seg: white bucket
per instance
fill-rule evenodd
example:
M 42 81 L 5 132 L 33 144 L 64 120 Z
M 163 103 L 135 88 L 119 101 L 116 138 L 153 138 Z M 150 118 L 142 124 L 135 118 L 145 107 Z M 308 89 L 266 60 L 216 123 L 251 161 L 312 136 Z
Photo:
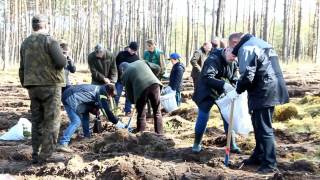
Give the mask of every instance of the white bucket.
M 177 92 L 173 91 L 160 97 L 161 104 L 162 106 L 165 110 L 165 111 L 169 113 L 177 109 L 178 108 L 176 100 L 176 93 Z

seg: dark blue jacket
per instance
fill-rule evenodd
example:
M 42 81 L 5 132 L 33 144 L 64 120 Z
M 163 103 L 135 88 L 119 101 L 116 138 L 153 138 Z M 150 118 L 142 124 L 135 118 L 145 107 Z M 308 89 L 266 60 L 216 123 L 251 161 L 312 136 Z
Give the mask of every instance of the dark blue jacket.
M 283 104 L 289 102 L 289 97 L 288 92 L 278 60 L 278 56 L 270 44 L 262 40 L 252 36 L 246 35 L 235 48 L 233 54 L 237 55 L 239 63 L 239 67 L 240 77 L 236 89 L 238 93 L 243 93 L 246 89 L 248 92 L 248 105 L 250 110 L 262 109 L 268 107 L 272 107 L 279 104 Z
M 185 69 L 184 65 L 180 62 L 177 62 L 172 68 L 170 75 L 169 81 L 169 85 L 172 89 L 173 90 L 177 91 L 181 91 L 182 87 L 182 84 L 183 74 L 185 70 Z
M 83 85 L 78 85 L 72 86 L 64 91 L 63 95 L 62 96 L 62 101 L 64 105 L 68 105 L 75 111 L 79 114 L 86 113 L 88 113 L 91 109 L 96 108 L 97 108 L 101 109 L 104 115 L 108 117 L 108 119 L 112 122 L 117 124 L 118 120 L 111 111 L 109 107 L 107 99 L 105 98 L 107 94 L 107 87 L 103 85 L 101 85 L 81 84 Z
M 226 81 L 230 81 L 228 82 L 234 85 L 237 80 L 237 67 L 236 62 L 228 63 L 223 55 L 223 49 L 215 49 L 210 55 L 204 63 L 200 75 L 198 85 L 195 89 L 195 91 L 192 98 L 200 109 L 204 111 L 209 111 L 212 105 L 214 102 L 224 91 L 223 87 Z M 210 104 L 205 102 L 210 101 Z

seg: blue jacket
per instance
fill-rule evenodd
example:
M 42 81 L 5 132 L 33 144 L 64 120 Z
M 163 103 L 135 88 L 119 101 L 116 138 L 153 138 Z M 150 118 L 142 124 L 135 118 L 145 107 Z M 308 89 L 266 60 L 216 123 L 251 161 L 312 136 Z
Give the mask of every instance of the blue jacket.
M 72 86 L 64 91 L 63 95 L 62 96 L 62 101 L 64 105 L 68 105 L 75 111 L 79 114 L 86 113 L 87 113 L 94 108 L 98 108 L 102 110 L 103 114 L 108 117 L 108 119 L 112 122 L 117 124 L 118 120 L 111 111 L 109 107 L 108 102 L 106 98 L 105 99 L 107 92 L 106 86 L 102 85 L 81 84 L 83 85 L 78 85 Z
M 182 86 L 182 82 L 183 74 L 185 70 L 185 69 L 184 65 L 181 62 L 177 62 L 172 68 L 170 75 L 169 82 L 169 86 L 173 89 L 171 90 L 181 91 Z
M 212 105 L 217 98 L 224 92 L 223 88 L 225 81 L 229 81 L 229 82 L 234 85 L 238 78 L 237 75 L 237 65 L 235 62 L 229 63 L 225 60 L 225 58 L 222 53 L 223 53 L 223 49 L 215 49 L 209 56 L 204 63 L 199 77 L 199 81 L 192 98 L 200 109 L 204 111 L 209 111 Z M 208 104 L 207 101 L 211 101 Z
M 238 93 L 243 93 L 246 89 L 248 92 L 248 102 L 249 110 L 264 109 L 262 108 L 271 107 L 279 104 L 283 104 L 289 102 L 289 97 L 288 92 L 278 60 L 278 56 L 274 50 L 271 45 L 266 42 L 251 35 L 248 34 L 242 38 L 242 39 L 239 43 L 234 49 L 233 54 L 237 55 L 239 63 L 239 67 L 240 77 L 236 89 Z

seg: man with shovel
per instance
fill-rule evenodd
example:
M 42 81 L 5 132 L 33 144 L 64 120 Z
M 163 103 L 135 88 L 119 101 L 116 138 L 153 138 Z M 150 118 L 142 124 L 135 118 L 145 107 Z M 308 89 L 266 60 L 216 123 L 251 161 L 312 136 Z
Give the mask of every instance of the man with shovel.
M 82 125 L 84 137 L 90 138 L 89 121 L 89 113 L 94 109 L 100 109 L 105 117 L 106 116 L 117 128 L 126 128 L 126 125 L 119 120 L 111 111 L 108 103 L 108 99 L 116 95 L 114 84 L 100 85 L 83 84 L 82 85 L 76 85 L 71 87 L 64 91 L 62 98 L 62 102 L 70 120 L 70 123 L 66 130 L 64 131 L 59 143 L 57 150 L 65 152 L 72 152 L 72 150 L 68 147 L 71 137 L 80 125 L 81 123 Z
M 215 49 L 205 61 L 198 80 L 198 83 L 192 98 L 198 106 L 198 116 L 196 121 L 195 130 L 195 138 L 193 146 L 192 151 L 197 153 L 201 151 L 201 141 L 207 125 L 207 121 L 209 120 L 210 111 L 216 100 L 224 93 L 228 96 L 228 93 L 235 89 L 233 86 L 237 80 L 237 65 L 235 61 L 235 57 L 231 53 L 234 42 L 240 41 L 241 33 L 230 34 L 229 41 L 229 47 L 225 49 Z M 231 144 L 231 152 L 237 153 L 241 153 L 241 151 L 235 142 L 235 136 L 233 134 Z M 224 125 L 224 129 L 226 134 L 228 133 L 228 124 L 226 120 L 222 117 Z
M 156 133 L 161 134 L 163 133 L 162 117 L 160 109 L 160 92 L 162 85 L 158 79 L 156 75 L 160 74 L 160 67 L 153 63 L 147 62 L 143 60 L 138 60 L 131 63 L 122 62 L 119 67 L 119 71 L 121 71 L 121 80 L 125 88 L 126 94 L 128 98 L 131 103 L 136 105 L 137 117 L 137 131 L 142 132 L 146 130 L 146 112 L 145 107 L 148 101 L 150 100 L 153 111 L 154 119 L 154 128 Z

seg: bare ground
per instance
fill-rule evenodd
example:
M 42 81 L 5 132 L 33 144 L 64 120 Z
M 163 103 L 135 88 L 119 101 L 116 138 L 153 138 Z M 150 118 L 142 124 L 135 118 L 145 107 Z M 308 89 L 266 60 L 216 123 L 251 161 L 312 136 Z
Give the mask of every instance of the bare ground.
M 164 124 L 166 132 L 164 136 L 154 134 L 152 119 L 148 120 L 149 133 L 130 134 L 124 130 L 116 131 L 111 124 L 104 122 L 104 131 L 100 134 L 93 134 L 92 139 L 84 139 L 74 138 L 70 146 L 76 152 L 71 154 L 64 154 L 68 160 L 57 163 L 50 163 L 39 165 L 32 165 L 30 161 L 32 149 L 30 140 L 15 142 L 0 141 L 0 173 L 7 173 L 18 179 L 320 179 L 320 161 L 302 160 L 293 158 L 299 154 L 316 156 L 320 141 L 310 134 L 306 133 L 297 133 L 293 134 L 279 129 L 275 130 L 277 145 L 277 151 L 280 173 L 264 175 L 256 174 L 257 167 L 248 167 L 237 169 L 241 160 L 248 157 L 254 146 L 254 142 L 252 133 L 248 138 L 239 137 L 238 142 L 244 153 L 240 155 L 232 155 L 230 169 L 223 166 L 225 138 L 221 127 L 209 126 L 204 138 L 204 150 L 198 154 L 193 154 L 190 149 L 193 139 L 193 130 L 197 112 L 194 104 L 189 100 L 192 89 L 192 82 L 186 78 L 184 96 L 186 101 L 181 109 L 170 114 L 164 114 Z M 30 118 L 28 91 L 20 87 L 16 73 L 2 73 L 0 83 L 0 133 L 3 133 L 17 122 L 20 117 Z M 291 86 L 302 88 L 308 86 L 319 87 L 319 83 L 313 83 L 305 81 L 301 84 L 298 77 L 293 76 L 294 72 L 285 71 L 285 75 L 289 82 L 299 81 Z M 88 82 L 89 76 L 87 71 L 77 73 L 77 79 L 73 76 L 73 80 L 79 82 Z M 320 71 L 310 70 L 312 82 L 319 82 L 320 76 Z M 68 119 L 63 111 L 61 131 L 67 126 Z M 307 89 L 304 93 L 317 94 L 316 90 Z M 122 115 L 123 121 L 127 122 L 128 118 Z

